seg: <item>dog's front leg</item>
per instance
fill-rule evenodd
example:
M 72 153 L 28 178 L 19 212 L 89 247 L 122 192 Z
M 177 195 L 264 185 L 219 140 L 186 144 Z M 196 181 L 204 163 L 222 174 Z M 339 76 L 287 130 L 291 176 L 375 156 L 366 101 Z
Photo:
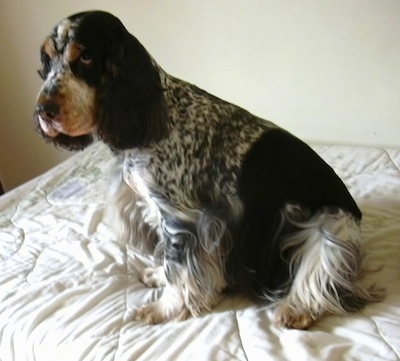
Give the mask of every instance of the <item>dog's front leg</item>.
M 186 231 L 173 232 L 173 234 L 166 232 L 164 243 L 165 247 L 164 254 L 164 268 L 166 283 L 162 296 L 159 300 L 143 306 L 138 309 L 135 319 L 150 324 L 160 323 L 174 320 L 178 321 L 186 319 L 190 315 L 195 316 L 199 316 L 202 312 L 211 310 L 219 300 L 225 284 L 222 261 L 217 247 L 213 252 L 206 251 L 201 245 L 197 237 L 194 233 Z M 159 268 L 156 273 L 159 273 Z
M 167 282 L 165 274 L 164 267 L 162 266 L 159 266 L 155 267 L 148 267 L 143 269 L 140 273 L 139 277 L 140 281 L 148 287 L 153 288 L 157 288 L 166 286 Z
M 137 321 L 141 321 L 147 324 L 157 324 L 173 320 L 176 321 L 180 321 L 186 319 L 190 314 L 190 312 L 186 306 L 183 296 L 180 290 L 170 283 L 167 283 L 159 300 L 150 303 L 139 308 L 136 313 L 135 318 Z

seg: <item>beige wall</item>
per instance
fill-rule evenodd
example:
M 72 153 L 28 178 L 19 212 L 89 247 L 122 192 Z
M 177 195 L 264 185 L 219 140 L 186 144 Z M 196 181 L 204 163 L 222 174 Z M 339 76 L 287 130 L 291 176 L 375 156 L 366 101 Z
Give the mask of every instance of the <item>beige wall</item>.
M 400 0 L 310 0 L 304 1 L 274 0 L 135 0 L 59 1 L 45 0 L 0 0 L 0 48 L 0 120 L 2 127 L 0 134 L 0 177 L 9 189 L 39 174 L 68 156 L 68 152 L 62 152 L 43 142 L 32 130 L 31 117 L 33 106 L 40 81 L 36 73 L 39 64 L 38 49 L 42 40 L 58 20 L 77 11 L 98 8 L 105 9 L 116 14 L 147 48 L 165 69 L 176 76 L 189 80 L 217 95 L 240 105 L 260 116 L 274 121 L 308 141 L 348 144 L 400 146 Z

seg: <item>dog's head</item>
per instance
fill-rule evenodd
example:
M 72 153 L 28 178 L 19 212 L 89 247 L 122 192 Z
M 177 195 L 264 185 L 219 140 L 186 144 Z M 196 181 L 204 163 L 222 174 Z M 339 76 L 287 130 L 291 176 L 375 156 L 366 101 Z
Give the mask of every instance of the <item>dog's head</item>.
M 148 145 L 152 142 L 160 140 L 167 132 L 167 115 L 159 72 L 149 55 L 139 42 L 128 32 L 120 21 L 112 15 L 102 11 L 91 11 L 73 15 L 61 21 L 44 42 L 41 48 L 41 68 L 38 72 L 44 83 L 38 95 L 34 116 L 34 122 L 39 133 L 47 140 L 57 145 L 74 150 L 83 148 L 92 142 L 94 138 L 99 137 L 113 148 L 122 149 Z

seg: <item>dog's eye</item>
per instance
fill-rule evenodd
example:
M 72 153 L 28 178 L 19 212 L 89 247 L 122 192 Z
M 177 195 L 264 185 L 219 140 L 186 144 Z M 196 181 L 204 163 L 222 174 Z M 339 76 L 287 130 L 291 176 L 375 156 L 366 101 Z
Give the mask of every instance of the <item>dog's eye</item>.
M 85 65 L 91 65 L 93 61 L 92 57 L 87 53 L 86 54 L 85 52 L 81 54 L 80 58 L 80 62 Z

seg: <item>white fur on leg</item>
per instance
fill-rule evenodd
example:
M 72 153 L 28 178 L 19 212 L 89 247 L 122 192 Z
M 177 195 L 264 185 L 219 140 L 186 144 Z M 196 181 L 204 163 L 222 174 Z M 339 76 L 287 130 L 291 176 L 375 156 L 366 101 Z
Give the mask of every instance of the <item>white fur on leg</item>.
M 156 224 L 158 221 L 158 217 L 152 209 L 146 206 L 142 196 L 131 186 L 126 183 L 122 169 L 124 162 L 124 158 L 119 158 L 115 165 L 111 177 L 112 181 L 109 188 L 107 203 L 107 219 L 114 231 L 118 241 L 133 247 L 137 250 L 145 253 L 152 254 L 156 248 L 158 237 Z
M 381 297 L 381 292 L 365 288 L 358 280 L 362 260 L 360 248 L 360 223 L 349 214 L 341 210 L 335 213 L 324 210 L 316 215 L 308 222 L 301 225 L 302 230 L 285 240 L 283 250 L 291 252 L 290 264 L 293 280 L 289 293 L 285 298 L 278 302 L 275 314 L 275 321 L 280 326 L 295 328 L 306 328 L 326 314 L 342 314 L 349 310 L 355 310 L 361 308 L 368 302 L 378 301 Z
M 180 291 L 168 282 L 160 299 L 143 306 L 138 309 L 135 316 L 135 320 L 143 322 L 147 324 L 157 324 L 169 321 L 181 321 L 186 319 L 190 314 L 189 310 L 186 308 L 183 296 Z
M 143 269 L 140 273 L 139 277 L 140 281 L 148 287 L 154 287 L 156 288 L 165 286 L 167 281 L 166 278 L 164 269 L 163 265 L 158 267 L 150 267 Z

